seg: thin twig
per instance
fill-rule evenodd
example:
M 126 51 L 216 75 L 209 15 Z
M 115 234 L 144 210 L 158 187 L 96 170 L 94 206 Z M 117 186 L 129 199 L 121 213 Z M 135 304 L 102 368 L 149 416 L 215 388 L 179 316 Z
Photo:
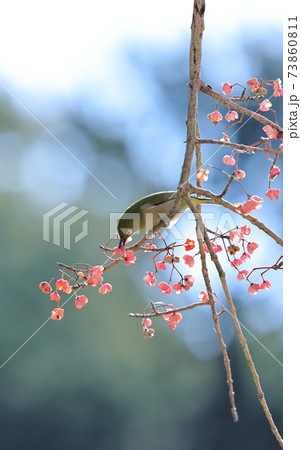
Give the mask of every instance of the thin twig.
M 220 197 L 223 197 L 227 192 L 231 184 L 234 179 L 236 180 L 235 174 L 236 172 L 234 171 L 231 175 L 227 174 L 229 177 L 228 181 L 220 195 Z
M 282 151 L 264 149 L 259 147 L 254 147 L 236 143 L 226 142 L 220 140 L 208 139 L 197 139 L 197 141 L 201 144 L 215 144 L 220 146 L 221 147 L 225 146 L 232 147 L 236 149 L 240 150 L 245 153 L 250 154 L 257 152 L 270 153 L 282 157 L 283 155 Z M 268 141 L 271 142 L 275 141 L 275 139 L 272 139 Z
M 209 87 L 202 81 L 200 84 L 200 91 L 209 96 L 214 98 L 219 102 L 236 111 L 240 113 L 251 117 L 261 123 L 272 126 L 276 130 L 280 131 L 281 129 L 278 124 L 277 124 L 263 116 L 262 115 L 242 106 L 241 106 L 220 94 Z
M 210 304 L 208 302 L 206 303 L 202 302 L 198 302 L 196 303 L 191 304 L 181 307 L 174 308 L 164 311 L 159 311 L 156 309 L 149 313 L 129 313 L 130 318 L 131 317 L 140 318 L 144 318 L 160 316 L 172 313 L 180 312 L 195 308 L 201 306 Z
M 214 200 L 214 203 L 223 206 L 228 209 L 238 214 L 237 210 L 235 206 L 231 203 L 223 199 L 219 196 L 212 193 L 211 191 L 196 187 L 192 185 L 189 185 L 188 190 L 190 193 L 194 193 L 200 196 L 203 196 Z M 282 238 L 275 233 L 263 223 L 250 214 L 244 215 L 239 214 L 242 217 L 247 220 L 255 226 L 263 231 L 273 239 L 274 239 L 277 244 L 283 246 L 283 242 Z
M 136 250 L 140 250 L 146 252 L 159 252 L 171 250 L 174 248 L 181 247 L 183 247 L 183 244 L 179 244 L 171 243 L 173 244 L 169 244 L 164 247 L 149 248 L 141 246 L 138 246 L 140 247 L 136 249 L 136 244 L 135 244 L 131 247 L 127 247 L 126 250 L 131 250 L 135 249 Z M 99 246 L 103 251 L 108 252 L 113 252 L 113 249 L 106 246 L 100 245 Z

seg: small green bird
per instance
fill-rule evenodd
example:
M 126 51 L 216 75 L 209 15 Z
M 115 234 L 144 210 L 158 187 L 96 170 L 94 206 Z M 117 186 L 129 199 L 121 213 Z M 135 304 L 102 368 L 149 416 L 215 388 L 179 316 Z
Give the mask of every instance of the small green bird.
M 144 197 L 129 206 L 119 218 L 117 228 L 120 239 L 119 247 L 125 244 L 128 238 L 139 230 L 152 230 L 162 219 L 165 223 L 162 227 L 169 227 L 175 224 L 184 212 L 188 209 L 188 205 L 186 201 L 182 199 L 179 207 L 179 211 L 174 218 L 170 221 L 166 218 L 170 212 L 174 204 L 175 198 L 177 191 L 161 191 L 163 192 L 154 193 Z M 195 205 L 204 204 L 214 204 L 210 199 L 193 197 L 191 195 L 191 199 Z

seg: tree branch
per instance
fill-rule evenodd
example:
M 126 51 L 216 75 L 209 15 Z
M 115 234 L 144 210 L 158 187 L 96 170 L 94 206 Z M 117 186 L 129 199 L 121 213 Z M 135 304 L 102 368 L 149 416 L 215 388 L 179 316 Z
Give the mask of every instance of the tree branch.
M 212 199 L 214 203 L 222 206 L 234 212 L 247 220 L 255 226 L 263 231 L 273 239 L 275 240 L 275 242 L 281 246 L 283 246 L 283 242 L 282 238 L 275 233 L 263 223 L 254 217 L 249 214 L 245 215 L 242 215 L 238 213 L 235 206 L 231 203 L 223 199 L 218 195 L 212 193 L 211 191 L 196 187 L 190 184 L 188 190 L 191 194 L 192 193 Z
M 197 139 L 197 141 L 201 144 L 215 144 L 220 146 L 221 147 L 226 146 L 238 149 L 239 150 L 246 153 L 251 154 L 256 152 L 271 153 L 278 156 L 282 157 L 283 153 L 280 151 L 260 148 L 258 147 L 254 147 L 241 144 L 234 143 L 221 141 L 222 140 L 206 139 Z M 270 139 L 272 140 L 268 140 L 268 142 L 274 141 L 274 139 Z
M 202 267 L 202 272 L 209 298 L 209 303 L 211 308 L 211 312 L 214 324 L 215 329 L 220 345 L 223 355 L 226 372 L 227 382 L 229 389 L 229 396 L 231 405 L 231 409 L 232 415 L 234 422 L 238 422 L 238 415 L 237 410 L 235 404 L 233 384 L 232 374 L 230 360 L 228 356 L 227 348 L 223 338 L 219 322 L 219 317 L 216 311 L 215 303 L 214 299 L 208 270 L 206 261 L 206 257 L 203 242 L 203 232 L 202 232 L 204 225 L 202 220 L 197 219 L 200 218 L 200 206 L 198 207 L 195 206 L 187 194 L 185 198 L 191 210 L 195 216 L 196 220 L 196 231 L 197 235 L 200 254 L 201 263 Z
M 261 387 L 260 380 L 258 375 L 248 347 L 247 342 L 241 329 L 240 323 L 237 316 L 236 309 L 233 302 L 228 286 L 225 273 L 216 254 L 213 249 L 208 234 L 206 230 L 201 216 L 198 212 L 194 204 L 187 198 L 190 207 L 195 216 L 199 229 L 202 230 L 204 240 L 209 251 L 211 259 L 215 266 L 219 276 L 224 293 L 226 297 L 237 334 L 243 351 L 251 371 L 258 395 L 259 400 L 261 404 L 272 431 L 281 447 L 283 447 L 283 442 L 278 430 L 274 422 L 265 399 L 263 391 Z
M 187 119 L 186 125 L 187 129 L 186 150 L 180 179 L 178 188 L 179 192 L 181 189 L 189 180 L 191 170 L 191 166 L 195 145 L 195 139 L 199 137 L 197 133 L 198 125 L 198 118 L 197 114 L 198 110 L 198 98 L 201 82 L 201 69 L 202 47 L 202 42 L 203 32 L 205 28 L 204 22 L 205 0 L 195 0 L 194 3 L 191 30 L 191 38 L 189 60 L 189 74 L 190 74 Z M 174 206 L 177 207 L 180 198 L 178 195 Z
M 207 303 L 198 302 L 196 303 L 191 304 L 181 307 L 173 308 L 168 310 L 160 311 L 156 309 L 149 313 L 129 313 L 130 318 L 131 317 L 140 318 L 146 318 L 157 317 L 171 313 L 181 312 L 201 306 L 208 305 L 208 301 Z
M 200 84 L 200 91 L 209 96 L 215 99 L 219 102 L 232 109 L 244 115 L 251 117 L 261 123 L 272 126 L 275 129 L 279 131 L 281 130 L 281 127 L 277 124 L 258 113 L 251 110 L 245 107 L 241 106 L 220 94 L 209 87 L 202 81 Z

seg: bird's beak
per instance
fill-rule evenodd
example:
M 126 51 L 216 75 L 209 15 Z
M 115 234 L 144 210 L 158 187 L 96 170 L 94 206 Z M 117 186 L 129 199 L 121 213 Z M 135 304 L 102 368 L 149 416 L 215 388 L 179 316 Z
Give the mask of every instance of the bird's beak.
M 119 248 L 125 245 L 126 240 L 128 239 L 126 238 L 122 238 L 121 240 L 120 238 L 119 247 Z
M 120 238 L 119 247 L 120 248 L 121 246 L 125 246 L 125 244 L 132 241 L 132 239 L 130 229 L 127 234 L 122 238 Z

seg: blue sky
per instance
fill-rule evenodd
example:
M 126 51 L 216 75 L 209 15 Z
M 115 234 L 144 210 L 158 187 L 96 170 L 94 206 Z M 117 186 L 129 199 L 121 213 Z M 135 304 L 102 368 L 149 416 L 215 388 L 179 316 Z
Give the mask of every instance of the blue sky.
M 0 50 L 0 80 L 14 88 L 44 95 L 55 94 L 68 96 L 79 90 L 86 89 L 92 85 L 106 86 L 120 75 L 116 72 L 119 68 L 120 47 L 128 43 L 137 42 L 170 48 L 178 46 L 189 34 L 192 12 L 192 0 L 153 0 L 147 4 L 147 9 L 141 6 L 145 3 L 138 0 L 117 0 L 113 2 L 94 0 L 80 1 L 60 0 L 46 1 L 30 0 L 23 2 L 14 0 L 6 3 L 1 15 L 0 37 L 2 44 Z M 242 38 L 241 33 L 250 33 L 249 28 L 251 23 L 254 27 L 254 34 L 268 33 L 282 24 L 282 11 L 273 0 L 245 2 L 234 0 L 225 1 L 221 0 L 207 0 L 206 5 L 206 40 L 213 48 L 222 47 L 230 54 L 235 42 Z

